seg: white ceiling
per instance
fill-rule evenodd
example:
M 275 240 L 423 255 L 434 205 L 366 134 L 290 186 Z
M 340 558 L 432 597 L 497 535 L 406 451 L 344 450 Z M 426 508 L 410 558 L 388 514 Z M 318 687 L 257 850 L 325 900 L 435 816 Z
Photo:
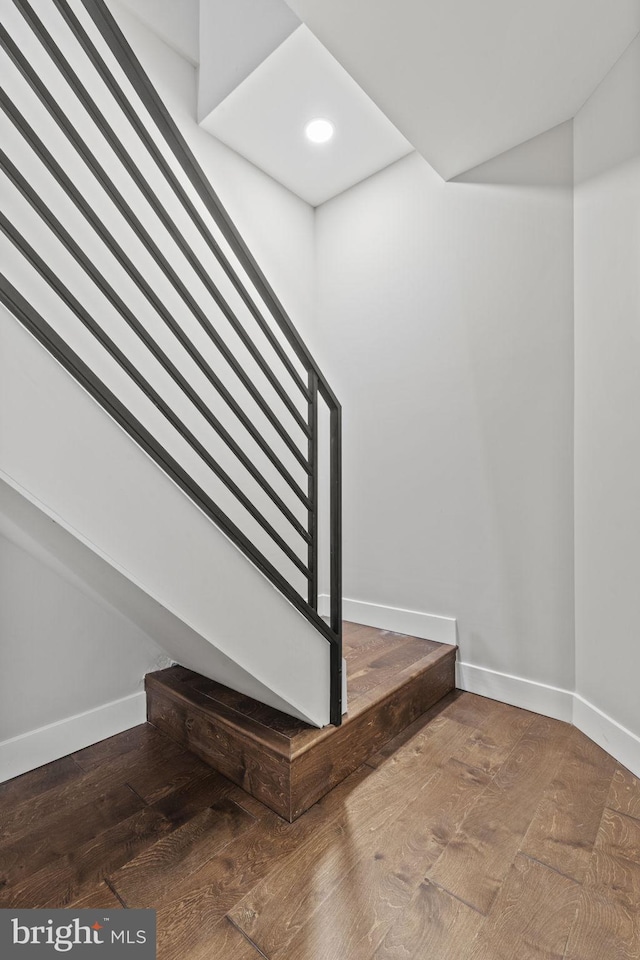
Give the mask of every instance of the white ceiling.
M 201 126 L 312 205 L 318 205 L 412 151 L 413 147 L 305 26 L 301 26 L 282 43 L 201 122 Z M 334 125 L 336 134 L 329 143 L 318 145 L 309 142 L 304 135 L 305 123 L 316 117 L 328 118 Z
M 392 0 L 286 0 L 289 5 L 438 172 L 447 180 L 573 117 L 640 29 L 640 0 Z
M 114 7 L 116 13 L 118 2 L 128 11 L 160 37 L 165 43 L 196 66 L 199 60 L 199 0 L 115 0 L 110 0 L 109 5 Z
M 300 21 L 283 0 L 199 0 L 200 14 L 199 42 L 200 56 L 200 67 L 198 75 L 198 121 L 202 120 L 278 46 L 300 25 Z

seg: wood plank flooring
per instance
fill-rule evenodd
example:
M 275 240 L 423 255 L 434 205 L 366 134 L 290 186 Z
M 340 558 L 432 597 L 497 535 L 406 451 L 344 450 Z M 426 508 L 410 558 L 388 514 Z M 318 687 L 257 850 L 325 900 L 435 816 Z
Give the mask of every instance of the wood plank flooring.
M 0 786 L 0 907 L 154 907 L 158 910 L 159 960 L 440 960 L 640 960 L 640 782 L 573 727 L 469 694 L 456 692 L 422 716 L 292 824 L 287 822 L 147 724 Z

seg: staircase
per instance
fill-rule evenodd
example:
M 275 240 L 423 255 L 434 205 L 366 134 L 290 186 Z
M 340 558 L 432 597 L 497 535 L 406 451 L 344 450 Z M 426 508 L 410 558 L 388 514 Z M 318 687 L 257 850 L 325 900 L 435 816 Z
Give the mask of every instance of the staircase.
M 44 0 L 35 7 L 25 0 L 3 0 L 2 168 L 4 209 L 0 216 L 4 272 L 0 278 L 0 378 L 2 383 L 0 507 L 106 598 L 158 639 L 180 666 L 146 678 L 150 719 L 291 820 L 453 686 L 453 649 L 420 641 L 410 670 L 394 668 L 374 696 L 356 695 L 344 725 L 341 587 L 341 409 L 335 395 L 213 190 L 206 175 L 103 0 Z M 231 756 L 242 741 L 245 761 L 234 772 Z M 318 613 L 318 593 L 329 595 L 329 617 Z M 267 782 L 269 765 L 278 769 L 277 788 Z M 228 756 L 214 756 L 224 733 Z
M 4 4 L 0 41 L 5 52 L 2 167 L 7 181 L 0 227 L 5 237 L 0 299 L 22 330 L 3 318 L 4 356 L 11 357 L 5 387 L 12 408 L 24 411 L 19 426 L 10 420 L 3 428 L 3 479 L 179 619 L 185 627 L 161 642 L 175 659 L 204 674 L 216 676 L 313 724 L 340 723 L 342 714 L 340 564 L 340 407 L 328 384 L 227 215 L 203 171 L 102 0 L 49 0 L 35 8 L 24 0 Z M 332 600 L 328 624 L 317 612 L 318 579 Z M 38 356 L 25 330 L 58 361 L 55 368 Z M 46 475 L 27 453 L 36 449 Z M 85 458 L 77 454 L 79 436 L 88 449 Z M 28 370 L 42 369 L 36 385 Z M 83 389 L 71 389 L 68 375 Z

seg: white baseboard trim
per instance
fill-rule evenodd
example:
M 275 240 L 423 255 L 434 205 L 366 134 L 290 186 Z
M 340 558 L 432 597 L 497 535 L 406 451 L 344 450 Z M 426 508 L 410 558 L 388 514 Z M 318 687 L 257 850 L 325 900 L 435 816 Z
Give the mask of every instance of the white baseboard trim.
M 578 694 L 559 688 L 459 661 L 456 665 L 456 686 L 461 689 L 573 724 L 635 775 L 640 778 L 640 738 Z M 67 718 L 0 743 L 0 783 L 22 774 L 145 722 L 146 718 L 146 700 L 144 692 L 140 692 L 100 706 L 84 713 Z M 393 626 L 367 622 L 366 624 L 418 636 L 415 631 L 399 630 L 395 620 Z M 345 619 L 366 623 L 352 614 L 345 614 Z M 377 608 L 371 604 L 359 604 L 358 608 Z
M 146 698 L 144 692 L 140 691 L 124 698 L 105 704 L 86 712 L 67 718 L 0 743 L 0 783 L 8 780 L 131 728 L 146 721 Z
M 573 724 L 640 779 L 640 737 L 620 724 L 580 695 L 576 693 L 574 699 Z
M 456 619 L 436 615 L 344 598 L 343 603 L 343 618 L 348 621 L 421 638 L 454 645 L 457 643 Z M 319 597 L 319 613 L 323 616 L 329 615 L 329 596 L 322 593 Z
M 636 776 L 640 778 L 640 738 L 578 694 L 564 689 L 459 661 L 456 665 L 456 686 L 461 689 L 573 724 Z
M 456 662 L 456 686 L 460 689 L 503 702 L 567 722 L 572 722 L 573 714 L 573 693 L 567 690 L 527 679 L 462 662 Z

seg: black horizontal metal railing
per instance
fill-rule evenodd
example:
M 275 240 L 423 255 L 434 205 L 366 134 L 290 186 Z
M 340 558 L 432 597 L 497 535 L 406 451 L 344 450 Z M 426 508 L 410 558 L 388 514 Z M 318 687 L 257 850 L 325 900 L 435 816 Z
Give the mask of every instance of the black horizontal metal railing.
M 222 272 L 284 372 L 286 384 L 246 328 L 85 85 L 28 0 L 12 0 L 25 23 L 124 168 L 286 412 L 287 427 L 178 272 L 49 89 L 36 66 L 0 23 L 0 43 L 29 88 L 101 187 L 203 333 L 212 352 L 210 361 L 178 320 L 11 98 L 0 90 L 0 107 L 15 129 L 101 241 L 211 387 L 307 513 L 304 524 L 240 443 L 135 313 L 5 151 L 0 149 L 0 164 L 6 176 L 39 218 L 215 433 L 224 446 L 258 486 L 304 548 L 303 556 L 255 504 L 248 494 L 111 337 L 11 221 L 0 214 L 0 229 L 51 291 L 91 335 L 302 576 L 307 587 L 301 592 L 217 503 L 4 275 L 0 280 L 0 300 L 216 524 L 330 643 L 330 721 L 339 725 L 342 712 L 341 509 L 341 410 L 337 399 L 250 252 L 103 0 L 79 0 L 145 111 L 142 116 L 67 0 L 49 0 L 118 106 L 142 146 Z M 319 530 L 319 400 L 329 410 L 329 548 L 330 614 L 327 622 L 318 612 Z M 303 486 L 234 394 L 236 390 L 214 368 L 222 361 L 307 479 Z M 232 253 L 226 253 L 146 123 L 149 119 Z

